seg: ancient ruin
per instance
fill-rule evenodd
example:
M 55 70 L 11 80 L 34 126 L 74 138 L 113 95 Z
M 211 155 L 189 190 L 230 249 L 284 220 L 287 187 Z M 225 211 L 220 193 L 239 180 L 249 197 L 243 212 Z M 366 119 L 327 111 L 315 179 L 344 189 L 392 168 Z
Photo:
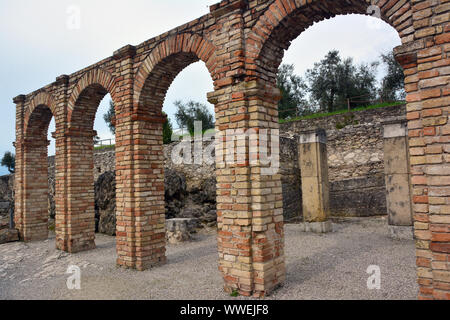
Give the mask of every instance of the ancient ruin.
M 142 270 L 165 263 L 164 171 L 162 149 L 163 101 L 167 90 L 177 74 L 190 64 L 200 60 L 205 63 L 214 82 L 214 91 L 208 94 L 209 101 L 215 105 L 216 128 L 219 133 L 230 129 L 257 130 L 267 129 L 275 135 L 279 127 L 277 104 L 280 95 L 276 86 L 277 69 L 290 42 L 315 22 L 343 14 L 375 14 L 398 31 L 403 44 L 395 49 L 396 57 L 403 67 L 406 76 L 409 166 L 398 172 L 388 172 L 400 180 L 410 173 L 412 207 L 417 247 L 417 270 L 421 299 L 450 299 L 450 262 L 449 145 L 450 131 L 448 121 L 449 92 L 450 9 L 448 0 L 225 0 L 210 7 L 209 14 L 136 46 L 129 45 L 114 52 L 112 56 L 73 74 L 60 76 L 51 84 L 32 93 L 16 96 L 16 131 L 15 222 L 23 241 L 47 240 L 48 228 L 47 132 L 50 120 L 55 117 L 56 131 L 53 135 L 56 141 L 56 245 L 58 249 L 73 253 L 95 248 L 93 156 L 94 119 L 99 102 L 109 92 L 116 108 L 117 265 Z M 274 290 L 285 281 L 284 237 L 281 180 L 279 174 L 265 175 L 263 163 L 254 164 L 255 155 L 245 139 L 239 148 L 231 148 L 237 157 L 245 157 L 244 165 L 216 165 L 219 262 L 227 293 L 237 289 L 243 295 L 263 296 Z M 220 152 L 215 152 L 218 158 L 225 155 Z

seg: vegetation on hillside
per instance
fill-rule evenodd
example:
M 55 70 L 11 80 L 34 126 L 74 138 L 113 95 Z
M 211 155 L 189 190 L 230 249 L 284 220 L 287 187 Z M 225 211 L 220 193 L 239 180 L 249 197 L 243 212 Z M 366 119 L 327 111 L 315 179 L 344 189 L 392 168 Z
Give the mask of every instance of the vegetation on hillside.
M 331 115 L 335 112 L 341 112 L 374 105 L 384 105 L 404 99 L 404 77 L 402 68 L 395 59 L 393 54 L 383 54 L 380 58 L 381 62 L 364 63 L 356 65 L 351 57 L 343 59 L 338 51 L 332 50 L 319 62 L 315 63 L 313 69 L 308 69 L 303 77 L 294 74 L 294 65 L 281 65 L 277 78 L 277 84 L 282 94 L 282 98 L 279 103 L 280 119 L 286 120 L 291 119 L 296 119 L 307 116 L 317 117 L 326 114 Z M 377 83 L 377 70 L 380 65 L 386 67 L 386 74 L 380 84 Z

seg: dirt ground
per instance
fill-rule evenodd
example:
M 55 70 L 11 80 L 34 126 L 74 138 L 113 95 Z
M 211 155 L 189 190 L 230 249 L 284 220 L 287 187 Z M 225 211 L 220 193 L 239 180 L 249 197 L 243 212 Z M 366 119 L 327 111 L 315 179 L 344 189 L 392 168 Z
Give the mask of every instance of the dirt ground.
M 54 250 L 54 236 L 45 241 L 28 244 L 16 243 L 0 245 L 0 299 L 167 299 L 174 300 L 235 299 L 224 293 L 222 279 L 218 269 L 218 261 L 216 237 L 215 233 L 197 234 L 194 241 L 176 246 L 168 246 L 167 254 L 168 260 L 167 265 L 143 272 L 128 270 L 116 267 L 115 238 L 97 234 L 97 250 L 72 255 Z M 388 236 L 387 224 L 384 218 L 357 218 L 334 223 L 334 233 L 322 235 L 299 232 L 299 225 L 286 225 L 286 251 L 287 279 L 284 285 L 267 299 L 411 299 L 416 299 L 418 290 L 416 280 L 414 240 L 403 241 L 391 240 Z M 68 290 L 67 279 L 72 275 L 65 273 L 71 264 L 81 268 L 81 290 Z M 372 265 L 379 266 L 381 273 L 381 289 L 369 290 L 367 286 L 368 275 L 367 268 Z

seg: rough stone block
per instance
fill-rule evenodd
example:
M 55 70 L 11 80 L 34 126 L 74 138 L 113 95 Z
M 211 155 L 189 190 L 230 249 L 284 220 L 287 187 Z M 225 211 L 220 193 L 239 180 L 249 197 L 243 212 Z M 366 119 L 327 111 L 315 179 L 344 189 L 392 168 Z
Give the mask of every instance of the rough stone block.
M 0 244 L 2 244 L 19 241 L 19 234 L 18 230 L 14 229 L 1 229 L 0 232 Z
M 332 221 L 326 221 L 324 222 L 305 222 L 300 224 L 302 233 L 303 232 L 322 233 L 329 233 L 333 231 Z
M 191 234 L 194 233 L 199 224 L 199 222 L 197 219 L 181 218 L 166 220 L 166 240 L 171 244 L 178 244 L 184 242 L 190 241 L 192 239 Z
M 407 226 L 398 226 L 390 225 L 389 228 L 389 234 L 392 239 L 399 240 L 413 240 L 414 236 L 413 227 Z

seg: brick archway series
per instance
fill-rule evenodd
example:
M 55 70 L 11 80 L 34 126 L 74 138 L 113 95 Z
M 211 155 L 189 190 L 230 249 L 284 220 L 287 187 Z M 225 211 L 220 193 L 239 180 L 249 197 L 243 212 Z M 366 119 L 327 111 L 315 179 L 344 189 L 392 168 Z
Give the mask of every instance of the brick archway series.
M 215 90 L 207 96 L 215 106 L 217 131 L 222 132 L 228 129 L 267 129 L 275 131 L 279 128 L 277 106 L 279 95 L 275 83 L 277 69 L 290 42 L 313 23 L 341 14 L 365 14 L 374 12 L 398 31 L 403 44 L 395 49 L 396 58 L 403 66 L 406 77 L 408 121 L 413 192 L 418 279 L 420 286 L 420 298 L 450 299 L 450 127 L 448 123 L 450 66 L 450 2 L 446 0 L 226 0 L 212 6 L 209 14 L 136 46 L 127 46 L 117 51 L 110 57 L 76 73 L 58 77 L 55 82 L 35 92 L 15 97 L 16 111 L 16 224 L 24 241 L 45 239 L 47 235 L 47 133 L 49 120 L 56 118 L 56 246 L 61 250 L 76 252 L 94 248 L 94 213 L 92 161 L 95 112 L 102 98 L 110 92 L 116 108 L 117 238 L 117 264 L 141 270 L 165 263 L 164 182 L 162 151 L 162 106 L 167 89 L 178 73 L 191 63 L 201 60 L 205 63 L 214 82 Z M 217 164 L 217 189 L 219 268 L 224 278 L 226 291 L 239 290 L 242 295 L 264 296 L 285 282 L 284 239 L 280 175 L 261 175 L 262 165 L 250 164 L 251 155 L 248 146 L 238 149 L 247 160 L 244 165 Z

